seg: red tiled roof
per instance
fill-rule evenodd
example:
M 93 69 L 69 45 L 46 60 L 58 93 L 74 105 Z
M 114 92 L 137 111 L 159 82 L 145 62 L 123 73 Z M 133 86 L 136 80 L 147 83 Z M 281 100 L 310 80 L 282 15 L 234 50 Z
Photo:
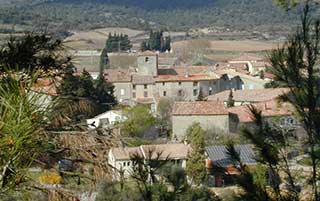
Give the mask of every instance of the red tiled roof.
M 182 115 L 228 115 L 228 111 L 225 107 L 223 102 L 209 101 L 199 101 L 195 102 L 175 102 L 173 109 L 172 115 L 177 115 L 175 116 Z
M 144 157 L 145 158 L 150 158 L 148 157 L 154 158 L 158 155 L 155 154 L 161 154 L 159 159 L 163 159 L 168 157 L 170 159 L 186 159 L 188 154 L 191 149 L 191 147 L 187 145 L 181 143 L 179 144 L 165 144 L 147 145 L 143 145 L 139 147 L 134 147 L 128 148 L 130 147 L 120 148 L 122 147 L 116 148 L 112 148 L 111 151 L 114 156 L 116 160 L 129 160 L 130 158 L 133 154 L 137 154 Z M 153 154 L 150 156 L 151 152 Z
M 105 79 L 109 82 L 113 82 L 111 83 L 118 82 L 131 82 L 131 74 L 130 70 L 124 69 L 107 69 L 106 71 L 105 69 L 104 75 Z
M 262 111 L 262 116 L 265 117 L 271 117 L 288 116 L 292 115 L 294 112 L 293 107 L 288 104 L 284 103 L 280 103 L 274 100 L 270 101 L 253 104 L 253 106 L 257 108 L 258 110 Z M 237 115 L 239 119 L 239 122 L 244 123 L 252 122 L 253 118 L 251 113 L 248 107 L 248 105 L 244 105 L 242 106 L 232 107 L 227 109 L 229 112 Z
M 153 77 L 153 76 L 136 75 L 135 75 L 132 75 L 132 83 L 135 84 L 151 84 L 155 83 L 155 81 Z
M 155 77 L 156 82 L 167 82 L 184 81 L 198 81 L 211 80 L 215 80 L 220 78 L 218 76 L 200 75 L 196 75 L 180 76 L 162 75 Z
M 264 78 L 274 79 L 275 75 L 274 74 L 265 72 L 264 74 Z
M 154 158 L 158 156 L 155 154 L 161 153 L 160 158 L 166 158 L 168 157 L 170 159 L 186 159 L 190 150 L 191 150 L 191 147 L 185 144 L 179 143 L 181 144 L 168 144 L 148 145 L 142 145 L 141 147 L 144 155 L 148 158 L 149 153 L 152 152 L 153 152 L 153 156 L 152 154 L 151 158 Z
M 124 148 L 113 148 L 111 149 L 112 153 L 114 156 L 116 160 L 126 160 L 130 159 L 130 158 L 132 155 L 137 154 L 141 156 L 142 156 L 142 151 L 141 153 L 140 147 L 128 147 Z
M 211 66 L 188 66 L 186 67 L 181 67 L 163 68 L 159 68 L 158 70 L 158 74 L 161 75 L 179 75 L 184 76 L 187 74 L 191 75 L 196 74 L 207 74 L 214 71 L 215 69 L 215 67 Z
M 251 89 L 239 90 L 233 91 L 233 98 L 235 101 L 252 102 L 260 102 L 267 101 L 278 98 L 281 95 L 289 93 L 290 90 L 287 88 L 272 88 L 268 89 Z M 208 97 L 208 100 L 215 101 L 227 101 L 229 97 L 230 93 L 230 90 L 226 90 L 224 91 Z

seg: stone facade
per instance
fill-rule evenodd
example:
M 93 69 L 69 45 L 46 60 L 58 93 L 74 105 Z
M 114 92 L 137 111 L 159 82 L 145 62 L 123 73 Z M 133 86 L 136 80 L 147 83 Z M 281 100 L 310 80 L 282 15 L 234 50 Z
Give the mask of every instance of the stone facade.
M 178 140 L 182 141 L 185 137 L 187 129 L 195 123 L 199 123 L 201 127 L 205 130 L 211 130 L 218 133 L 230 133 L 229 117 L 229 113 L 222 102 L 210 101 L 197 101 L 195 102 L 176 102 L 173 106 L 172 117 L 172 121 L 173 137 Z
M 150 103 L 154 101 L 152 99 L 164 97 L 172 98 L 176 100 L 183 100 L 192 101 L 197 100 L 200 94 L 204 97 L 215 94 L 228 89 L 242 89 L 243 83 L 239 76 L 231 76 L 218 74 L 214 72 L 208 67 L 194 67 L 158 69 L 158 59 L 157 55 L 149 52 L 138 55 L 138 68 L 132 72 L 120 70 L 116 73 L 114 69 L 110 69 L 105 72 L 105 78 L 115 85 L 115 95 L 118 101 L 123 104 L 146 103 Z
M 125 147 L 113 148 L 109 151 L 108 156 L 108 164 L 112 167 L 113 173 L 113 179 L 116 180 L 120 179 L 120 172 L 124 171 L 123 172 L 124 179 L 129 177 L 133 170 L 133 163 L 131 159 L 132 155 L 138 155 L 146 160 L 143 162 L 147 163 L 149 158 L 153 159 L 157 158 L 160 160 L 169 160 L 168 165 L 175 165 L 179 166 L 184 169 L 186 168 L 186 161 L 188 154 L 191 149 L 191 147 L 187 145 L 183 144 L 158 144 L 156 145 L 144 145 L 137 147 Z M 159 158 L 155 155 L 160 154 Z M 152 156 L 148 155 L 152 153 Z
M 225 115 L 188 115 L 181 116 L 177 115 L 173 115 L 172 118 L 172 126 L 174 137 L 175 138 L 179 140 L 183 140 L 185 137 L 187 129 L 193 124 L 196 123 L 200 123 L 200 126 L 205 130 L 213 130 L 222 133 L 229 133 L 229 115 L 227 114 Z
M 137 69 L 137 73 L 140 75 L 148 75 L 157 76 L 158 74 L 158 57 L 157 55 L 153 53 L 148 51 L 139 55 L 137 59 L 138 68 Z

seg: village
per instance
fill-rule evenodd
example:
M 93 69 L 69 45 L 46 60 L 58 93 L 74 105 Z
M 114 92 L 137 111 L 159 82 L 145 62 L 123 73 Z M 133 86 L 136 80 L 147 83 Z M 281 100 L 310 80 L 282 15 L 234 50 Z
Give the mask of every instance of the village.
M 21 1 L 0 1 L 0 26 L 0 82 L 0 201 L 191 201 L 320 201 L 320 76 L 319 72 L 320 30 L 318 2 L 311 0 L 304 1 L 276 0 L 271 2 L 256 0 L 249 3 L 244 0 L 186 1 L 152 1 L 147 0 L 119 1 L 98 0 L 93 2 L 31 0 L 30 5 Z
M 204 161 L 195 161 L 202 166 L 209 175 L 204 182 L 218 193 L 223 189 L 237 186 L 233 177 L 239 173 L 234 163 L 228 154 L 227 146 L 230 141 L 237 142 L 234 146 L 244 165 L 251 167 L 258 166 L 257 157 L 254 145 L 240 137 L 244 127 L 254 133 L 258 129 L 251 111 L 253 107 L 260 112 L 263 121 L 283 129 L 290 130 L 296 134 L 301 142 L 306 136 L 291 104 L 280 101 L 281 96 L 290 96 L 290 88 L 266 88 L 267 84 L 273 80 L 274 76 L 268 70 L 270 65 L 266 57 L 246 53 L 227 62 L 219 62 L 212 65 L 202 66 L 180 66 L 176 64 L 169 65 L 159 64 L 159 55 L 164 53 L 153 51 L 144 51 L 146 52 L 127 53 L 136 57 L 136 68 L 115 68 L 103 70 L 103 78 L 114 86 L 114 95 L 118 103 L 117 107 L 86 120 L 86 125 L 90 132 L 100 129 L 115 130 L 120 133 L 122 140 L 132 138 L 128 132 L 124 134 L 126 122 L 137 123 L 135 131 L 140 130 L 139 134 L 133 138 L 139 142 L 133 143 L 120 143 L 122 146 L 111 146 L 107 153 L 106 160 L 111 169 L 112 181 L 130 180 L 136 164 L 132 161 L 134 156 L 140 156 L 148 165 L 148 161 L 157 160 L 170 161 L 171 166 L 177 166 L 185 170 L 187 169 L 189 156 L 194 152 L 193 145 L 190 141 L 190 131 L 200 129 L 205 146 L 203 151 Z M 307 150 L 303 148 L 299 141 L 294 141 L 286 154 L 291 160 L 290 164 L 295 171 L 308 170 L 309 166 L 305 164 Z M 148 113 L 148 118 L 158 119 L 146 127 L 146 119 L 128 108 L 141 108 Z M 94 80 L 100 72 L 95 71 L 88 71 Z M 48 85 L 45 89 L 50 92 L 55 91 Z M 215 167 L 225 168 L 225 171 L 216 171 Z M 83 68 L 75 72 L 79 74 Z M 188 182 L 192 182 L 191 177 Z M 285 183 L 282 188 L 286 188 Z

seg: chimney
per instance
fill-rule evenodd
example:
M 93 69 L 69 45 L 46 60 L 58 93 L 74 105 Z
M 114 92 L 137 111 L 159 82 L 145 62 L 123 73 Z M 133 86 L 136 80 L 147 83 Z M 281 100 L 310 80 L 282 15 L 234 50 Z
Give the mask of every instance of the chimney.
M 189 70 L 187 66 L 186 68 L 185 77 L 188 78 L 189 76 Z

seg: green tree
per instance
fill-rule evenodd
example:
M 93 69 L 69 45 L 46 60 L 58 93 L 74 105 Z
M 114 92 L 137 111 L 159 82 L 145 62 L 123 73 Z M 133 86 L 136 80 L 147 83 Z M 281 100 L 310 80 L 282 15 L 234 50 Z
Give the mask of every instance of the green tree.
M 233 92 L 231 88 L 229 95 L 227 103 L 227 107 L 234 107 L 235 103 L 234 99 L 233 98 Z
M 200 87 L 198 97 L 197 96 L 197 101 L 204 101 L 205 99 L 204 94 L 203 96 L 203 91 Z
M 119 183 L 120 182 L 108 182 L 104 181 L 99 184 L 98 193 L 96 199 L 96 201 L 125 201 L 129 200 L 133 201 L 137 201 L 141 200 L 141 197 L 137 191 L 137 189 L 135 189 L 126 185 L 122 189 L 121 187 Z
M 146 41 L 142 41 L 140 46 L 140 50 L 143 52 L 149 50 L 149 46 L 147 42 Z
M 161 98 L 159 102 L 157 107 L 159 122 L 163 130 L 164 129 L 170 129 L 171 127 L 171 117 L 173 102 L 171 99 L 167 98 Z
M 103 75 L 104 70 L 107 69 L 109 63 L 109 59 L 106 48 L 103 48 L 103 49 L 100 56 L 100 75 Z
M 275 76 L 274 80 L 270 86 L 275 87 L 286 87 L 290 89 L 290 93 L 281 96 L 281 101 L 290 103 L 295 109 L 298 117 L 306 133 L 305 145 L 309 148 L 309 155 L 311 159 L 312 168 L 312 172 L 311 176 L 307 177 L 312 187 L 312 197 L 308 198 L 310 200 L 319 200 L 318 186 L 317 183 L 319 176 L 319 168 L 320 114 L 319 110 L 320 82 L 319 74 L 317 69 L 319 52 L 320 30 L 320 23 L 317 19 L 314 23 L 310 15 L 310 3 L 307 1 L 304 7 L 302 17 L 302 25 L 288 40 L 283 47 L 272 51 L 270 54 L 271 71 Z M 266 200 L 299 200 L 300 191 L 296 184 L 296 180 L 291 171 L 286 152 L 290 146 L 289 136 L 296 137 L 290 132 L 276 127 L 263 120 L 261 113 L 251 106 L 251 112 L 255 118 L 256 130 L 245 129 L 243 132 L 246 138 L 250 139 L 258 151 L 259 158 L 259 162 L 267 167 L 272 179 L 270 183 L 272 191 L 272 195 L 266 190 L 268 186 L 256 186 L 252 181 L 252 173 L 244 167 L 239 171 L 243 171 L 238 181 L 239 185 L 244 189 L 244 196 L 253 200 L 262 200 L 261 195 Z M 282 181 L 289 186 L 288 193 L 284 194 L 280 190 L 279 185 Z M 240 163 L 239 158 L 234 151 L 230 151 L 234 160 Z
M 0 82 L 0 167 L 0 198 L 10 190 L 23 186 L 23 182 L 26 181 L 26 170 L 34 160 L 34 158 L 47 150 L 48 139 L 45 134 L 44 129 L 48 123 L 46 120 L 50 119 L 50 115 L 52 111 L 51 103 L 45 103 L 43 95 L 34 92 L 32 88 L 37 78 L 37 74 L 30 73 L 32 79 L 26 79 L 22 76 L 8 73 L 6 77 L 1 77 Z
M 72 70 L 65 73 L 61 82 L 57 89 L 57 93 L 58 93 L 56 109 L 58 111 L 60 111 L 56 113 L 56 118 L 54 118 L 53 124 L 56 127 L 62 127 L 71 123 L 79 123 L 85 119 L 90 118 L 96 115 L 109 110 L 117 104 L 116 100 L 113 94 L 114 90 L 114 86 L 103 79 L 100 75 L 97 80 L 93 80 L 91 76 L 85 69 L 81 75 L 74 75 Z
M 163 32 L 162 30 L 158 31 L 155 31 L 151 30 L 149 34 L 149 38 L 147 41 L 143 41 L 141 44 L 141 48 L 140 46 L 141 51 L 150 50 L 164 52 L 168 50 L 169 52 L 171 49 L 171 40 L 170 36 L 164 37 Z
M 193 188 L 189 185 L 188 185 L 185 171 L 180 167 L 170 165 L 169 156 L 164 156 L 162 152 L 157 152 L 153 149 L 149 149 L 146 154 L 145 158 L 138 154 L 134 154 L 131 158 L 133 165 L 133 171 L 131 175 L 132 179 L 136 182 L 138 189 L 143 199 L 141 200 L 150 201 L 171 201 L 188 200 L 195 201 L 199 200 L 210 201 L 218 201 L 220 200 L 216 195 L 205 188 Z M 157 174 L 160 178 L 164 178 L 166 180 L 155 180 Z M 169 185 L 171 188 L 170 190 Z
M 309 0 L 307 1 L 304 7 L 301 26 L 294 35 L 290 37 L 286 44 L 280 49 L 272 51 L 270 55 L 271 71 L 275 76 L 274 81 L 274 86 L 284 86 L 290 88 L 290 95 L 283 95 L 282 100 L 292 104 L 296 110 L 300 120 L 307 134 L 307 140 L 306 145 L 310 147 L 310 155 L 312 162 L 312 176 L 310 178 L 313 190 L 313 199 L 319 201 L 320 197 L 318 193 L 317 180 L 319 175 L 318 168 L 319 154 L 317 154 L 320 140 L 320 118 L 318 97 L 320 96 L 320 80 L 317 68 L 319 56 L 320 26 L 319 20 L 314 21 L 311 17 Z
M 245 191 L 239 195 L 239 200 L 279 200 L 290 201 L 299 200 L 299 189 L 296 185 L 296 180 L 291 170 L 287 153 L 290 148 L 290 138 L 294 137 L 293 133 L 276 126 L 273 124 L 263 120 L 262 113 L 252 106 L 249 107 L 249 108 L 254 118 L 255 129 L 245 128 L 242 131 L 242 135 L 253 143 L 256 151 L 256 159 L 261 164 L 262 168 L 268 171 L 268 182 L 266 182 L 266 172 L 262 173 L 258 169 L 254 171 L 243 164 L 240 158 L 240 154 L 236 150 L 232 142 L 227 144 L 227 151 L 234 166 L 240 173 L 236 178 L 236 182 Z M 287 192 L 283 193 L 280 188 L 280 183 L 285 183 L 288 187 Z
M 132 136 L 141 137 L 146 132 L 155 124 L 156 120 L 147 107 L 139 105 L 134 107 L 126 109 L 125 114 L 127 118 L 127 119 L 123 124 L 123 128 L 122 130 L 124 134 L 128 136 Z
M 48 73 L 48 71 L 53 72 L 53 70 L 60 70 L 67 66 L 71 65 L 69 57 L 65 57 L 60 54 L 63 50 L 63 46 L 61 40 L 55 40 L 51 37 L 46 35 L 36 35 L 28 34 L 18 38 L 11 37 L 9 41 L 1 48 L 0 53 L 0 71 L 9 70 L 13 70 L 29 72 L 29 73 L 34 71 L 41 70 Z
M 318 99 L 320 91 L 319 85 L 320 81 L 316 68 L 319 52 L 319 21 L 316 21 L 314 26 L 312 26 L 308 2 L 307 1 L 302 17 L 302 25 L 293 36 L 291 36 L 287 42 L 282 48 L 272 51 L 270 55 L 271 72 L 276 76 L 270 87 L 288 87 L 290 90 L 290 95 L 282 95 L 282 101 L 289 102 L 294 106 L 307 134 L 306 144 L 310 149 L 310 157 L 312 161 L 312 175 L 310 179 L 313 191 L 312 200 L 319 200 L 317 183 L 318 173 L 318 163 L 319 159 L 318 150 L 320 136 L 319 133 L 319 103 Z M 272 194 L 266 185 L 258 185 L 254 183 L 252 172 L 241 163 L 239 156 L 230 145 L 229 150 L 230 154 L 237 163 L 241 174 L 237 179 L 239 185 L 243 188 L 245 193 L 242 198 L 246 200 L 299 200 L 299 189 L 296 185 L 296 181 L 290 169 L 289 161 L 285 153 L 289 146 L 290 142 L 288 136 L 292 136 L 292 133 L 285 131 L 267 123 L 263 120 L 260 112 L 251 106 L 251 111 L 255 119 L 256 128 L 254 132 L 246 128 L 243 132 L 246 138 L 250 139 L 258 151 L 259 161 L 268 168 L 272 179 L 270 183 Z M 287 194 L 282 193 L 279 186 L 282 182 L 286 183 L 289 186 Z M 285 177 L 279 176 L 285 173 Z
M 202 184 L 205 180 L 207 176 L 207 174 L 205 164 L 205 159 L 206 159 L 204 154 L 205 150 L 205 141 L 204 136 L 205 132 L 201 127 L 199 123 L 196 123 L 191 126 L 188 129 L 186 134 L 187 138 L 187 142 L 191 145 L 192 151 L 192 152 L 188 154 L 186 171 L 188 176 L 191 178 L 192 182 L 198 185 Z
M 105 46 L 106 52 L 113 52 L 126 51 L 131 49 L 132 47 L 131 41 L 129 39 L 128 35 L 118 34 L 114 34 L 113 36 L 110 32 Z

